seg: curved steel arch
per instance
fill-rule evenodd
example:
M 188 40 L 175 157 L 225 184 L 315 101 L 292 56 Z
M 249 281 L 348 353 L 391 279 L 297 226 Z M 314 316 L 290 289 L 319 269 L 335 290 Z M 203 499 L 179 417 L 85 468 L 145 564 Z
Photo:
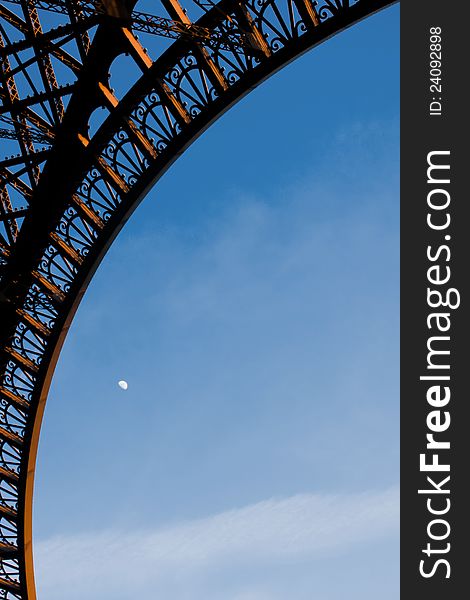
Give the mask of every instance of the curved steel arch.
M 105 252 L 141 199 L 178 156 L 217 118 L 254 87 L 300 54 L 367 16 L 395 2 L 389 0 L 220 0 L 217 5 L 195 0 L 201 14 L 195 26 L 176 0 L 161 0 L 172 21 L 163 21 L 163 35 L 176 40 L 152 60 L 132 31 L 153 26 L 149 16 L 131 15 L 135 0 L 101 0 L 100 10 L 94 15 L 87 0 L 9 0 L 12 9 L 0 5 L 0 119 L 7 128 L 0 129 L 0 136 L 16 145 L 17 154 L 0 161 L 0 255 L 1 274 L 0 305 L 2 320 L 0 327 L 0 599 L 36 599 L 32 553 L 32 499 L 37 446 L 45 402 L 58 355 L 75 312 L 91 278 Z M 119 101 L 109 86 L 108 73 L 114 60 L 125 53 L 141 73 Z M 43 29 L 40 22 L 45 11 L 56 10 L 62 19 L 59 27 Z M 96 123 L 96 110 L 104 105 L 107 116 L 92 135 L 88 125 Z

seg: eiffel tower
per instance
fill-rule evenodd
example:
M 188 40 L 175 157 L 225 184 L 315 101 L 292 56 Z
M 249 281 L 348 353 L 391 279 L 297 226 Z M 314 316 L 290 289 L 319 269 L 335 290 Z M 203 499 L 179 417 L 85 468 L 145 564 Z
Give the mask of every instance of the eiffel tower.
M 62 345 L 80 301 L 102 257 L 139 202 L 185 149 L 209 126 L 243 96 L 296 57 L 366 17 L 392 4 L 391 0 L 185 0 L 184 6 L 177 0 L 155 1 L 156 15 L 138 11 L 135 0 L 3 0 L 0 9 L 0 323 L 0 599 L 36 599 L 32 549 L 32 513 L 35 464 L 42 417 L 51 379 Z M 110 81 L 118 61 L 126 58 L 126 84 L 121 92 L 112 89 Z M 321 74 L 305 73 L 314 78 L 321 84 Z

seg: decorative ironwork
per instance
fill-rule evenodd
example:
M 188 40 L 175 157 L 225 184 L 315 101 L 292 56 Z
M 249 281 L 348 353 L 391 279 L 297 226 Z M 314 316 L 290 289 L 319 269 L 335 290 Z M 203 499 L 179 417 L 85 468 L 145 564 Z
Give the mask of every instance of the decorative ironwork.
M 79 302 L 101 258 L 129 215 L 152 185 L 197 136 L 246 93 L 299 54 L 368 15 L 391 4 L 393 0 L 220 0 L 217 4 L 204 0 L 194 0 L 189 7 L 194 23 L 176 0 L 160 0 L 169 19 L 134 12 L 134 0 L 10 0 L 0 6 L 0 134 L 8 154 L 0 162 L 0 358 L 0 599 L 35 599 L 32 553 L 32 494 L 36 451 L 44 403 L 60 348 Z M 116 57 L 128 54 L 140 74 L 119 99 L 108 84 Z M 173 42 L 157 47 L 157 56 L 153 60 L 134 35 L 134 30 L 162 34 Z M 104 106 L 106 117 L 97 123 L 97 110 Z

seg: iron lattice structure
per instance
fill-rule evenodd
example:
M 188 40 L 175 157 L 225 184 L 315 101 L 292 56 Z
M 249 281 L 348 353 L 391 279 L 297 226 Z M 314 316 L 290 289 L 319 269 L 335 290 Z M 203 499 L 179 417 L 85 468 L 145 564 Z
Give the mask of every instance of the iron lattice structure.
M 394 0 L 273 0 L 188 0 L 185 9 L 175 0 L 152 0 L 165 17 L 135 11 L 135 0 L 5 0 L 0 6 L 0 137 L 5 156 L 0 156 L 0 532 L 0 599 L 36 599 L 32 553 L 32 501 L 36 453 L 43 411 L 54 367 L 72 318 L 98 263 L 140 200 L 178 156 L 219 116 L 244 95 L 296 56 L 363 18 L 391 4 Z M 123 90 L 120 95 L 111 88 L 110 75 L 123 72 L 122 57 L 127 57 Z M 150 49 L 146 51 L 135 34 L 140 31 Z

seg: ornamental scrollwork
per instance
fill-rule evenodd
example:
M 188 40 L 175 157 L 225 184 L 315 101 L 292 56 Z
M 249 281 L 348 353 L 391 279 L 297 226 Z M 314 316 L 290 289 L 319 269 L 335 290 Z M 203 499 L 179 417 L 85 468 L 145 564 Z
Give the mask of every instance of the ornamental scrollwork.
M 190 52 L 179 60 L 165 76 L 164 81 L 167 85 L 173 94 L 191 117 L 193 118 L 200 114 L 208 104 L 217 98 L 218 92 L 212 83 L 206 71 L 202 68 L 200 63 L 194 54 Z
M 116 190 L 103 176 L 101 171 L 93 166 L 83 180 L 76 192 L 76 196 L 99 218 L 104 222 L 108 221 L 120 203 L 120 199 L 119 194 Z
M 160 155 L 166 149 L 168 145 L 181 131 L 181 126 L 172 113 L 170 109 L 162 100 L 160 95 L 154 90 L 144 97 L 131 114 L 131 118 L 142 133 L 152 144 Z
M 148 159 L 142 150 L 140 150 L 137 144 L 131 140 L 129 135 L 125 130 L 121 129 L 112 138 L 106 147 L 102 155 L 109 163 L 113 171 L 117 174 L 130 186 L 134 185 L 148 168 L 149 164 Z

